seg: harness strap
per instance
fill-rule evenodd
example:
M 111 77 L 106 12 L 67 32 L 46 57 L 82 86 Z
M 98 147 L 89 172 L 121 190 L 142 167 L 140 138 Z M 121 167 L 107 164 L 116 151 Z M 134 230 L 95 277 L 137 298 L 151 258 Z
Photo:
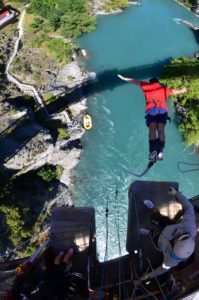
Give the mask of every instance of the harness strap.
M 148 100 L 146 99 L 146 104 L 149 104 L 149 103 L 154 103 L 156 107 L 159 101 L 159 103 L 162 103 L 163 101 L 158 99 L 156 101 L 155 99 L 150 99 L 150 100 Z M 146 98 L 146 97 L 145 97 Z

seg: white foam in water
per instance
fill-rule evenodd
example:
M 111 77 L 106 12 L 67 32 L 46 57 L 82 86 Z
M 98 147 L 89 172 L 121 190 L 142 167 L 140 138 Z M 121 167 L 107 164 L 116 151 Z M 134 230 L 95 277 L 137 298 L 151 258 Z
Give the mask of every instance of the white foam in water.
M 182 20 L 183 19 L 177 18 L 173 18 L 174 22 L 179 25 L 181 24 Z
M 96 79 L 96 77 L 97 77 L 95 72 L 90 72 L 90 75 L 92 79 Z
M 102 106 L 102 109 L 109 115 L 111 115 L 111 111 L 105 106 Z

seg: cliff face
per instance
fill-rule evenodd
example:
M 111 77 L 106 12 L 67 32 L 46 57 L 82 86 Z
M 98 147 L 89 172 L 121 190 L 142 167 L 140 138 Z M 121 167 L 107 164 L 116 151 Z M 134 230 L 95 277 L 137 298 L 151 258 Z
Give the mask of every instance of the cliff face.
M 4 212 L 15 206 L 14 210 L 23 212 L 28 208 L 27 217 L 30 213 L 32 235 L 46 223 L 52 206 L 63 205 L 73 205 L 70 188 L 71 184 L 71 171 L 79 161 L 82 149 L 80 139 L 84 131 L 81 124 L 83 115 L 86 109 L 86 99 L 79 95 L 82 83 L 90 77 L 89 73 L 80 67 L 75 55 L 70 64 L 58 63 L 37 48 L 29 48 L 25 33 L 19 41 L 16 55 L 8 70 L 8 60 L 12 54 L 18 38 L 18 31 L 15 24 L 10 25 L 13 29 L 13 35 L 9 33 L 10 27 L 0 32 L 0 38 L 2 45 L 0 55 L 0 84 L 1 88 L 0 99 L 0 153 L 1 173 L 0 196 L 1 200 L 0 213 L 4 221 L 4 229 L 8 234 L 3 238 L 10 241 L 10 237 L 19 236 L 19 239 L 11 238 L 14 245 L 20 242 L 20 233 L 13 233 L 14 228 L 7 228 L 9 215 Z M 57 167 L 61 169 L 58 180 L 52 180 L 48 183 L 38 178 L 38 171 L 45 166 Z M 36 99 L 34 94 L 22 90 L 23 85 L 28 85 L 33 87 L 40 97 L 47 114 L 44 114 Z M 15 78 L 14 84 L 8 81 L 9 77 L 4 75 L 6 70 Z M 33 224 L 39 219 L 43 219 L 39 223 L 39 228 Z M 26 232 L 26 221 L 20 220 L 24 225 L 24 232 Z M 78 86 L 78 95 L 77 100 L 75 90 Z M 5 251 L 6 246 L 0 250 Z M 21 218 L 25 218 L 22 213 Z

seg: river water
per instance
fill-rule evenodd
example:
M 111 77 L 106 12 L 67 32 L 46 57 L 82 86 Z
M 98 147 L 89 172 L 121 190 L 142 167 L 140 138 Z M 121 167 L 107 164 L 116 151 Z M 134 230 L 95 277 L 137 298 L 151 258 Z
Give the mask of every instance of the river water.
M 78 40 L 79 45 L 88 51 L 90 57 L 85 63 L 89 70 L 96 73 L 96 88 L 90 89 L 88 100 L 88 112 L 92 115 L 93 125 L 92 130 L 86 132 L 82 139 L 84 150 L 79 163 L 73 173 L 75 180 L 73 194 L 76 206 L 91 206 L 95 208 L 96 214 L 96 224 L 97 246 L 100 261 L 104 261 L 106 242 L 108 246 L 105 258 L 111 259 L 125 253 L 128 201 L 128 186 L 138 178 L 126 173 L 121 166 L 139 173 L 145 168 L 148 161 L 148 147 L 147 136 L 148 132 L 144 119 L 144 97 L 139 88 L 119 80 L 116 76 L 118 72 L 138 79 L 147 80 L 152 77 L 161 75 L 162 66 L 172 58 L 184 56 L 191 56 L 198 51 L 198 43 L 193 33 L 186 25 L 179 23 L 179 19 L 184 19 L 195 24 L 199 25 L 199 19 L 172 0 L 142 0 L 142 7 L 130 7 L 120 14 L 98 17 L 97 29 L 93 32 L 85 35 Z M 163 161 L 156 164 L 141 180 L 172 181 L 179 181 L 180 190 L 189 197 L 199 194 L 199 186 L 198 182 L 199 172 L 182 173 L 178 171 L 177 162 L 182 161 L 194 163 L 199 163 L 199 157 L 193 154 L 193 147 L 186 147 L 177 128 L 173 106 L 169 103 L 169 112 L 172 122 L 166 126 L 166 142 L 165 157 Z M 108 208 L 107 227 L 106 222 L 106 208 Z M 108 240 L 106 241 L 106 232 L 108 228 Z M 115 197 L 116 187 L 119 195 Z

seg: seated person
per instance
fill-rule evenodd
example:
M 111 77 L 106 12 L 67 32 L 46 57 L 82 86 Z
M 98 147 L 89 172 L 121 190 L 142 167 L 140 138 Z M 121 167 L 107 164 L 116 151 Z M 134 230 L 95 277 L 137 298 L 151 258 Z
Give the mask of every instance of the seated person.
M 164 258 L 162 264 L 151 272 L 141 277 L 140 280 L 146 280 L 160 275 L 168 271 L 173 267 L 177 266 L 180 262 L 185 261 L 193 254 L 195 247 L 196 224 L 194 208 L 190 202 L 182 193 L 178 192 L 175 188 L 171 187 L 169 193 L 175 196 L 177 201 L 182 205 L 183 211 L 182 219 L 177 223 L 171 224 L 174 222 L 167 217 L 161 215 L 158 211 L 154 209 L 153 203 L 149 200 L 145 200 L 144 203 L 147 207 L 153 210 L 152 218 L 152 222 L 157 226 L 159 230 L 159 234 L 157 242 L 159 250 L 163 253 Z M 149 234 L 150 230 L 142 228 L 140 230 L 141 234 Z
M 65 300 L 66 296 L 70 293 L 76 293 L 75 287 L 73 288 L 72 284 L 69 279 L 70 271 L 72 267 L 71 260 L 75 253 L 77 255 L 77 249 L 75 246 L 71 246 L 65 251 L 61 251 L 57 254 L 51 267 L 46 270 L 42 277 L 40 276 L 39 282 L 35 282 L 34 275 L 29 280 L 25 282 L 21 285 L 20 290 L 18 294 L 19 295 L 17 299 L 30 300 Z

